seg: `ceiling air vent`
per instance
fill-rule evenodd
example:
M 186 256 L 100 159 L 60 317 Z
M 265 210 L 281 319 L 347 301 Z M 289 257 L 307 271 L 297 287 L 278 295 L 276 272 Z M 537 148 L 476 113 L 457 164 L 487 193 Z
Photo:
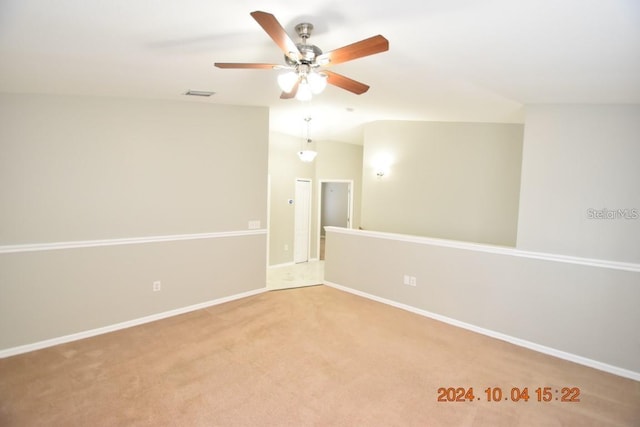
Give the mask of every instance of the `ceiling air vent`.
M 191 90 L 187 90 L 189 91 L 185 92 L 185 95 L 192 96 L 209 97 L 216 93 L 215 92 L 209 91 Z

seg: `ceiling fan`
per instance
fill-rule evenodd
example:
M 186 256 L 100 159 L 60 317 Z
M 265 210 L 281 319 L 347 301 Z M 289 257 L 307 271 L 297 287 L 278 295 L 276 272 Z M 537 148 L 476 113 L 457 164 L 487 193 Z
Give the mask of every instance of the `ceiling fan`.
M 363 57 L 383 52 L 389 50 L 389 42 L 380 34 L 325 53 L 319 47 L 307 43 L 313 29 L 313 25 L 309 23 L 301 23 L 296 26 L 295 30 L 301 39 L 301 43 L 294 43 L 274 15 L 261 11 L 253 11 L 251 15 L 285 54 L 285 65 L 258 63 L 214 63 L 216 67 L 226 69 L 266 69 L 289 70 L 278 77 L 278 82 L 282 90 L 281 99 L 296 98 L 300 100 L 306 100 L 311 99 L 312 94 L 321 92 L 328 83 L 359 95 L 367 91 L 369 86 L 340 74 L 324 69 L 327 67 Z

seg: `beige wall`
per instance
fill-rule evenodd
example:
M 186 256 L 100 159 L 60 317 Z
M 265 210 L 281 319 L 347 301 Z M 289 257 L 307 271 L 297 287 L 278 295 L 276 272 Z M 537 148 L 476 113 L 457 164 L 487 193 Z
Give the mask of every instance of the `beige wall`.
M 318 198 L 319 184 L 321 180 L 354 180 L 354 214 L 352 220 L 353 227 L 359 226 L 362 165 L 362 146 L 332 141 L 315 141 L 314 146 L 318 154 L 313 163 L 304 163 L 299 160 L 297 153 L 301 148 L 302 139 L 272 132 L 270 136 L 269 157 L 270 192 L 269 235 L 269 265 L 293 263 L 294 210 L 296 206 L 288 204 L 288 199 L 295 199 L 295 178 L 307 178 L 312 180 L 311 259 L 318 258 L 319 217 Z
M 242 236 L 133 244 L 0 254 L 0 350 L 23 346 L 134 320 L 239 294 L 265 287 L 265 257 L 266 239 L 264 234 Z M 152 283 L 161 280 L 161 292 L 152 292 Z
M 352 218 L 352 227 L 357 229 L 360 225 L 361 213 L 362 177 L 363 153 L 363 146 L 330 141 L 326 141 L 321 143 L 319 147 L 319 156 L 317 160 L 316 173 L 318 180 L 353 180 L 353 192 L 354 196 Z
M 268 130 L 268 109 L 262 108 L 217 106 L 201 102 L 179 102 L 109 98 L 1 94 L 0 99 L 0 307 L 0 350 L 90 329 L 265 287 Z M 154 239 L 169 235 L 165 242 L 131 243 L 130 239 Z M 249 221 L 260 221 L 262 228 L 246 235 Z M 88 242 L 87 246 L 64 250 L 65 242 Z M 206 236 L 202 239 L 176 240 L 169 237 L 179 235 Z M 152 282 L 160 279 L 164 286 L 162 292 L 152 292 Z M 96 242 L 112 245 L 107 247 L 91 247 Z M 122 239 L 132 244 L 119 244 Z
M 269 207 L 269 265 L 275 265 L 293 262 L 294 211 L 295 205 L 287 202 L 295 199 L 295 179 L 300 178 L 312 180 L 312 191 L 315 195 L 315 163 L 306 163 L 299 160 L 297 153 L 301 148 L 301 138 L 295 138 L 287 135 L 271 132 L 269 146 L 269 178 L 270 182 Z
M 539 105 L 527 107 L 518 236 L 518 247 L 522 249 L 628 262 L 640 263 L 640 106 L 586 105 Z M 605 208 L 617 215 L 620 208 L 622 216 L 598 219 L 595 213 L 589 214 L 590 209 L 604 213 Z
M 362 225 L 365 229 L 512 246 L 516 244 L 523 125 L 515 124 L 380 121 L 365 125 L 363 164 Z M 379 163 L 386 163 L 388 167 L 382 179 L 375 176 Z
M 531 348 L 631 378 L 640 379 L 640 336 L 637 332 L 640 316 L 637 304 L 640 299 L 640 265 L 609 265 L 581 263 L 551 256 L 546 259 L 510 248 L 488 246 L 399 235 L 381 235 L 377 232 L 336 229 L 329 229 L 327 233 L 325 271 L 325 281 L 411 308 L 425 311 L 432 317 L 442 316 L 452 322 Z M 403 285 L 404 275 L 416 276 L 416 287 Z
M 194 102 L 171 102 L 59 96 L 2 95 L 0 99 L 0 141 L 3 147 L 0 162 L 0 198 L 4 209 L 0 210 L 0 244 L 34 243 L 247 229 L 248 220 L 260 220 L 266 226 L 266 168 L 268 144 L 268 111 L 264 108 L 223 107 Z
M 325 266 L 325 280 L 397 304 L 425 311 L 532 348 L 635 379 L 640 379 L 640 339 L 637 330 L 640 320 L 637 304 L 640 299 L 640 218 L 589 219 L 587 209 L 639 209 L 640 110 L 638 106 L 555 105 L 528 107 L 524 135 L 517 249 L 488 246 L 402 235 L 382 236 L 378 233 L 334 230 L 328 233 Z M 395 145 L 381 141 L 394 135 L 376 127 L 366 130 L 380 143 L 373 147 L 366 139 L 362 223 L 367 228 L 370 203 L 367 199 L 375 188 L 378 199 L 393 200 L 391 190 L 399 191 L 394 180 L 409 182 L 409 175 L 418 177 L 423 189 L 413 189 L 419 194 L 426 193 L 438 200 L 447 200 L 448 194 L 458 187 L 442 180 L 443 168 L 459 170 L 465 159 L 459 160 L 460 151 L 427 143 L 421 147 L 413 131 L 398 129 L 398 135 L 410 135 L 397 141 L 398 149 L 388 176 L 379 181 L 370 178 L 374 172 L 370 162 L 378 145 L 390 151 Z M 414 210 L 408 197 L 401 197 L 403 203 L 387 207 L 379 205 L 379 215 L 412 220 L 405 212 Z M 416 287 L 403 285 L 404 274 L 416 277 Z M 464 193 L 466 189 L 455 177 L 451 177 Z M 440 184 L 446 192 L 438 193 L 434 184 Z M 467 153 L 483 158 L 483 154 L 472 150 Z M 421 213 L 425 218 L 432 213 L 426 208 Z

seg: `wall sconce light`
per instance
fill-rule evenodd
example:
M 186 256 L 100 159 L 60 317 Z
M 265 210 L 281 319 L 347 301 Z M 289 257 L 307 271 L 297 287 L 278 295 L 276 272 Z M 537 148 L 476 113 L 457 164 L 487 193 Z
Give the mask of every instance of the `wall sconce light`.
M 389 174 L 391 165 L 393 164 L 393 159 L 392 155 L 386 152 L 382 152 L 376 154 L 372 159 L 370 163 L 375 174 L 377 179 L 381 179 L 385 176 Z

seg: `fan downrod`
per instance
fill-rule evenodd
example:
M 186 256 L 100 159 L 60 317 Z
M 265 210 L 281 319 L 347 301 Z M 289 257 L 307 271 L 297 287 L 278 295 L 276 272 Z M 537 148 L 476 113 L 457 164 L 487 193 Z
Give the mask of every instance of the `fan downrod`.
M 313 30 L 314 26 L 310 23 L 301 23 L 295 26 L 295 30 L 299 37 L 304 40 L 310 38 L 312 30 Z

